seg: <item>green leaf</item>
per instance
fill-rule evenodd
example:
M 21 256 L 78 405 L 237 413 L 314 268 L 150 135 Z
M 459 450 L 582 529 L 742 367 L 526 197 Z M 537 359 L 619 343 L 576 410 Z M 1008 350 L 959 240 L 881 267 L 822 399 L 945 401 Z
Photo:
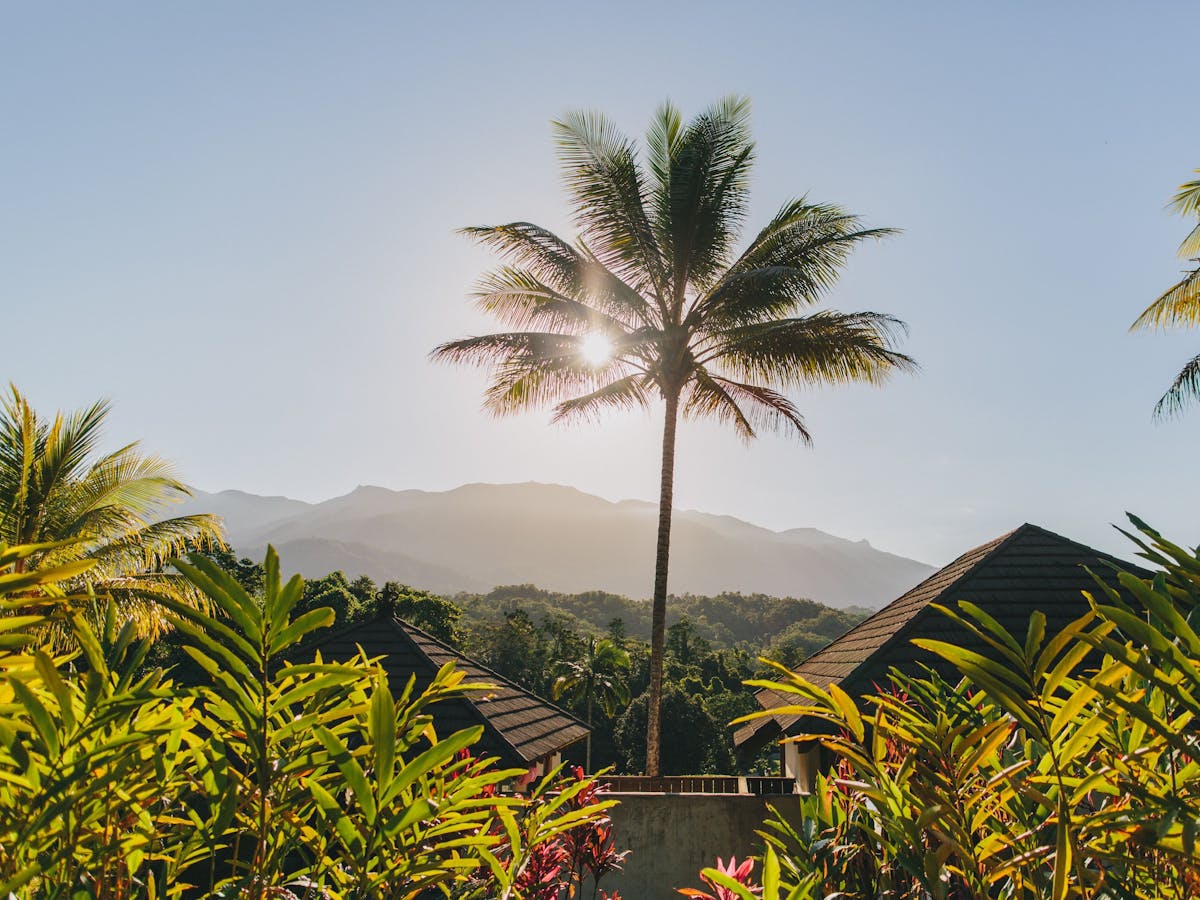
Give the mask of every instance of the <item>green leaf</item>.
M 1034 610 L 1030 616 L 1026 640 L 1024 647 L 1024 659 L 1031 660 L 1036 658 L 1038 649 L 1042 646 L 1045 636 L 1046 616 L 1041 610 Z M 997 623 L 997 628 L 1001 631 L 1007 632 Z
M 281 653 L 295 644 L 306 635 L 313 631 L 333 624 L 335 620 L 335 614 L 332 608 L 322 607 L 310 611 L 303 614 L 280 631 L 271 637 L 269 652 L 273 655 Z
M 392 696 L 388 687 L 387 676 L 376 678 L 369 715 L 369 733 L 374 746 L 375 758 L 375 775 L 381 792 L 385 795 L 394 773 L 396 725 L 396 715 Z
M 57 729 L 53 718 L 46 708 L 30 689 L 20 679 L 11 677 L 7 680 L 22 707 L 30 719 L 47 750 L 47 754 L 52 758 L 57 757 L 60 749 Z
M 174 565 L 188 580 L 197 587 L 234 621 L 252 645 L 258 645 L 262 640 L 262 614 L 255 602 L 231 575 L 206 556 L 197 553 L 189 556 L 190 564 L 177 561 Z
M 831 682 L 828 689 L 829 696 L 837 706 L 844 716 L 846 723 L 856 740 L 862 741 L 865 733 L 862 718 L 854 702 L 845 691 L 836 684 Z
M 385 807 L 389 806 L 402 792 L 408 789 L 417 779 L 449 761 L 461 750 L 478 742 L 483 733 L 483 726 L 474 726 L 454 733 L 448 737 L 440 740 L 403 767 L 389 787 L 381 796 L 381 804 Z
M 1051 896 L 1052 900 L 1066 900 L 1070 891 L 1070 874 L 1072 866 L 1072 857 L 1068 826 L 1061 815 L 1056 824 L 1057 833 Z
M 365 824 L 375 823 L 378 811 L 375 801 L 375 797 L 364 772 L 346 745 L 326 727 L 318 726 L 315 730 L 316 735 L 329 754 L 351 790 L 364 818 Z

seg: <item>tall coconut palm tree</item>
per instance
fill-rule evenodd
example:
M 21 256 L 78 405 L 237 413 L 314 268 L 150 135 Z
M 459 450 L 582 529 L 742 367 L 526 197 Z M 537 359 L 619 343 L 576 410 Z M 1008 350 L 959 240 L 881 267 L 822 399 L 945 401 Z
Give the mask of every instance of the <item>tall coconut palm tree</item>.
M 788 202 L 739 254 L 736 249 L 747 210 L 749 176 L 754 156 L 747 100 L 727 97 L 685 125 L 678 110 L 669 103 L 659 108 L 648 132 L 644 164 L 635 145 L 601 115 L 581 111 L 555 123 L 559 153 L 579 235 L 573 244 L 527 221 L 464 230 L 500 254 L 507 263 L 483 280 L 476 303 L 516 330 L 453 341 L 434 349 L 434 358 L 492 366 L 484 407 L 497 414 L 553 403 L 555 421 L 594 418 L 605 410 L 639 407 L 661 399 L 664 408 L 659 513 L 653 604 L 646 771 L 658 775 L 663 652 L 676 433 L 678 417 L 713 417 L 729 424 L 747 441 L 762 427 L 784 429 L 807 443 L 810 435 L 798 410 L 782 392 L 798 386 L 859 381 L 878 383 L 894 370 L 913 368 L 913 361 L 895 349 L 894 340 L 903 323 L 872 312 L 808 311 L 834 284 L 853 247 L 890 231 L 868 228 L 842 208 L 799 200 Z
M 585 706 L 586 724 L 591 728 L 594 703 L 598 700 L 607 716 L 612 717 L 619 706 L 629 702 L 629 690 L 624 678 L 630 667 L 629 654 L 610 639 L 598 639 L 593 635 L 588 638 L 585 655 L 577 660 L 558 662 L 559 674 L 552 686 L 552 695 L 556 700 L 566 694 Z M 585 772 L 591 773 L 591 731 L 586 738 Z
M 162 519 L 163 507 L 190 494 L 165 460 L 140 453 L 135 443 L 104 454 L 100 450 L 103 425 L 110 408 L 106 401 L 48 420 L 40 417 L 14 385 L 0 412 L 0 542 L 12 545 L 58 543 L 42 549 L 18 564 L 31 570 L 61 566 L 83 559 L 92 565 L 68 587 L 78 591 L 87 587 L 112 596 L 123 614 L 134 621 L 142 635 L 158 635 L 168 626 L 163 609 L 154 601 L 162 595 L 194 601 L 194 590 L 181 578 L 163 568 L 165 563 L 191 547 L 222 543 L 218 518 L 204 514 Z
M 1200 323 L 1200 265 L 1198 265 L 1152 303 L 1131 326 L 1131 330 L 1188 327 Z M 1188 401 L 1200 397 L 1200 354 L 1190 359 L 1155 406 L 1155 416 L 1164 417 L 1180 412 Z M 1181 215 L 1200 217 L 1200 178 L 1181 185 L 1170 206 Z M 1178 251 L 1181 258 L 1200 264 L 1200 221 L 1182 243 Z

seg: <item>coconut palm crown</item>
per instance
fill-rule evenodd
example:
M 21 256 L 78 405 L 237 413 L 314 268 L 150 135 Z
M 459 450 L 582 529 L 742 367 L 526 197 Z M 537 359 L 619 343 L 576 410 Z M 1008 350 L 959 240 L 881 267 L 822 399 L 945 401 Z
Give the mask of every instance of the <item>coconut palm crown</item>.
M 737 249 L 746 215 L 754 145 L 749 135 L 749 101 L 731 96 L 686 123 L 669 102 L 658 109 L 646 137 L 645 156 L 602 115 L 579 111 L 553 124 L 578 236 L 573 243 L 527 221 L 463 230 L 499 254 L 506 263 L 482 280 L 476 303 L 514 330 L 445 343 L 434 350 L 434 358 L 491 366 L 484 407 L 498 415 L 551 404 L 555 422 L 595 418 L 606 410 L 642 407 L 661 400 L 664 406 L 660 506 L 653 603 L 646 771 L 658 775 L 663 652 L 676 430 L 679 417 L 712 417 L 729 424 L 747 441 L 763 428 L 781 428 L 807 442 L 810 437 L 801 414 L 783 392 L 806 385 L 883 381 L 892 371 L 915 366 L 894 344 L 903 323 L 885 314 L 810 310 L 835 282 L 852 248 L 890 231 L 870 228 L 839 207 L 798 200 L 787 203 L 739 254 Z
M 625 680 L 631 665 L 628 653 L 611 640 L 590 635 L 588 639 L 584 655 L 576 660 L 560 660 L 557 665 L 558 675 L 552 685 L 552 696 L 556 701 L 566 695 L 585 707 L 585 721 L 589 728 L 586 739 L 585 772 L 592 772 L 591 753 L 591 729 L 594 703 L 598 700 L 606 715 L 611 718 L 619 706 L 629 703 L 629 691 Z
M 99 450 L 109 405 L 105 400 L 68 414 L 57 413 L 51 421 L 39 416 L 16 387 L 12 386 L 0 412 L 0 543 L 47 545 L 20 564 L 31 570 L 58 567 L 83 559 L 91 562 L 89 570 L 67 586 L 74 591 L 89 588 L 113 597 L 121 613 L 133 621 L 142 635 L 155 636 L 167 628 L 166 610 L 155 601 L 161 595 L 196 602 L 196 591 L 178 575 L 164 569 L 166 563 L 191 548 L 222 544 L 219 520 L 207 515 L 160 518 L 165 505 L 191 493 L 175 476 L 171 465 L 158 457 L 142 454 L 134 443 L 104 454 Z
M 1200 265 L 1198 265 L 1154 301 L 1133 323 L 1130 330 L 1188 327 L 1200 324 Z M 1200 354 L 1188 361 L 1156 405 L 1154 412 L 1157 417 L 1165 417 L 1181 412 L 1187 402 L 1200 396 Z M 1180 186 L 1171 206 L 1178 214 L 1200 219 L 1200 177 Z M 1200 264 L 1200 220 L 1179 247 L 1179 257 Z M 1200 176 L 1200 168 L 1194 173 Z

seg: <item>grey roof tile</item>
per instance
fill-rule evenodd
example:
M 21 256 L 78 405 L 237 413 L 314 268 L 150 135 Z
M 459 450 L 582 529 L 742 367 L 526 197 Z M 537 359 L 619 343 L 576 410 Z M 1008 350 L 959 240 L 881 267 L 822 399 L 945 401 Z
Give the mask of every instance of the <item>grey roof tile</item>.
M 948 667 L 938 657 L 911 644 L 913 637 L 937 637 L 991 655 L 989 647 L 933 608 L 934 603 L 953 608 L 959 601 L 969 601 L 984 609 L 1012 632 L 1024 635 L 1031 612 L 1038 609 L 1047 615 L 1047 631 L 1053 633 L 1089 610 L 1083 592 L 1098 590 L 1089 570 L 1110 585 L 1117 584 L 1111 565 L 1146 576 L 1145 570 L 1034 525 L 1025 524 L 1011 532 L 967 552 L 802 662 L 795 672 L 823 689 L 835 683 L 854 697 L 874 692 L 876 686 L 886 684 L 891 666 L 915 675 L 925 665 L 948 672 Z M 781 732 L 786 732 L 798 723 L 796 716 L 777 716 L 750 722 L 735 732 L 734 742 L 740 748 L 760 747 Z M 769 711 L 790 701 L 765 688 L 756 694 L 761 706 Z
M 479 755 L 496 755 L 504 766 L 528 766 L 585 738 L 589 730 L 583 722 L 553 704 L 529 692 L 495 672 L 470 659 L 412 624 L 384 614 L 372 620 L 353 625 L 329 635 L 312 648 L 328 660 L 342 661 L 357 656 L 360 648 L 369 659 L 379 658 L 394 694 L 402 690 L 410 677 L 414 677 L 416 690 L 424 690 L 444 663 L 453 661 L 469 683 L 486 683 L 495 686 L 493 690 L 468 692 L 460 697 L 435 704 L 430 710 L 437 733 L 444 734 L 476 725 L 484 726 L 484 734 L 474 751 Z

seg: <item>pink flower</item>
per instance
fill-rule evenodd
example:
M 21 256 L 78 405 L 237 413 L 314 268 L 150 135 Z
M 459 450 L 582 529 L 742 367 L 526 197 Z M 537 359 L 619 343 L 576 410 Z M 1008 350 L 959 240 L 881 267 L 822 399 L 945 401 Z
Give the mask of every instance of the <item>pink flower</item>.
M 750 884 L 750 878 L 754 863 L 754 859 L 748 858 L 738 865 L 735 855 L 731 856 L 727 865 L 718 856 L 716 870 L 753 892 L 761 891 L 761 886 Z M 678 893 L 696 900 L 738 900 L 737 895 L 729 889 L 717 884 L 701 873 L 700 878 L 717 893 L 711 894 L 691 888 L 677 889 Z

